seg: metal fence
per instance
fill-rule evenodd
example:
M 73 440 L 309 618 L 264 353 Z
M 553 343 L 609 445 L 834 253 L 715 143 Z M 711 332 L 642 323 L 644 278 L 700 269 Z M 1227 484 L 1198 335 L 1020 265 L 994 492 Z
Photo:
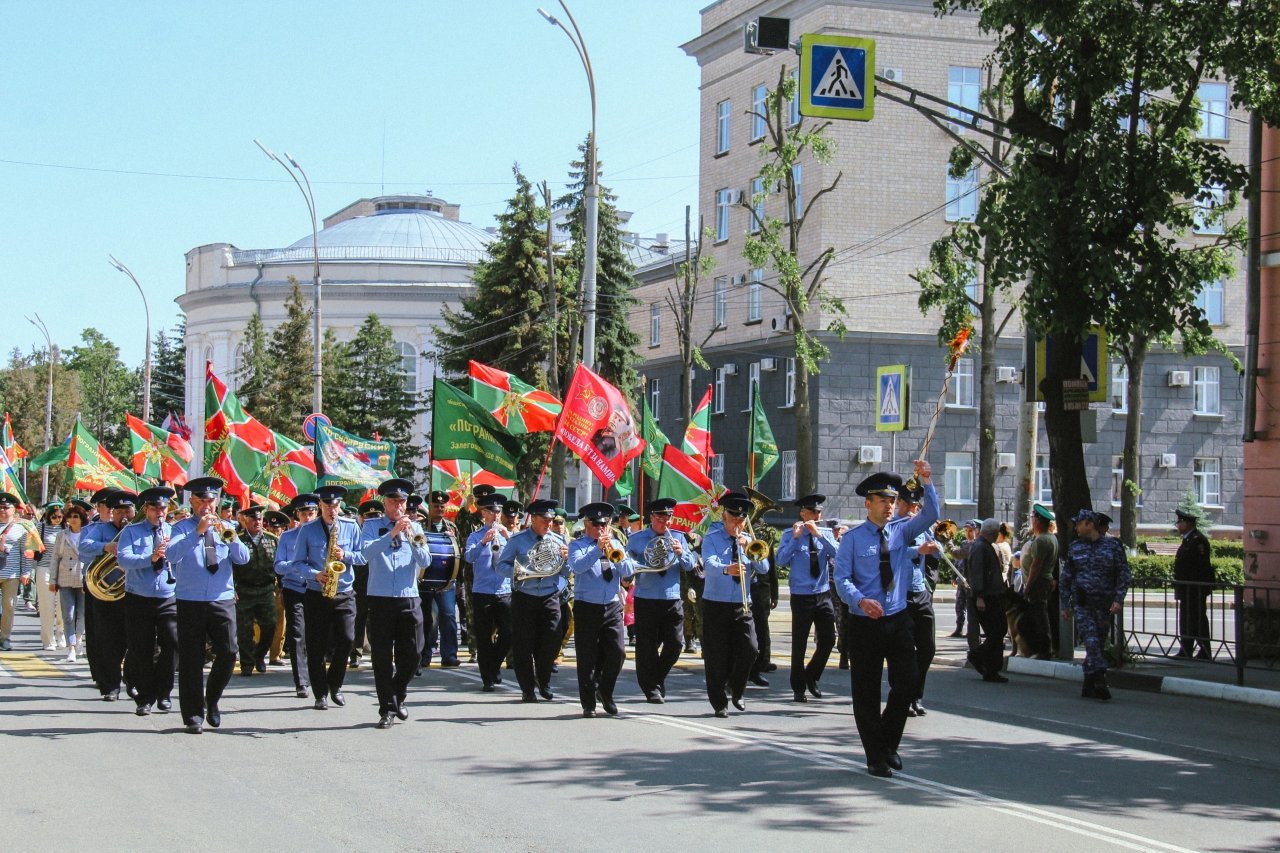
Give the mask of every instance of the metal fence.
M 1114 638 L 1122 637 L 1128 653 L 1149 657 L 1189 658 L 1236 667 L 1236 684 L 1243 685 L 1247 666 L 1274 668 L 1280 658 L 1280 585 L 1258 584 L 1231 585 L 1160 580 L 1148 580 L 1129 591 L 1122 616 L 1114 625 Z

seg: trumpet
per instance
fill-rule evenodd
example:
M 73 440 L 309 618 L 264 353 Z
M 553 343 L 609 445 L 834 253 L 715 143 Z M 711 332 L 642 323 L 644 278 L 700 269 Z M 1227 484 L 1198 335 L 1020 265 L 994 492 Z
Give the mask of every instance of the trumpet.
M 617 564 L 623 562 L 626 558 L 625 552 L 617 543 L 613 536 L 612 526 L 608 524 L 597 541 L 597 545 L 604 554 L 607 560 L 611 563 Z M 605 543 L 602 547 L 601 542 Z

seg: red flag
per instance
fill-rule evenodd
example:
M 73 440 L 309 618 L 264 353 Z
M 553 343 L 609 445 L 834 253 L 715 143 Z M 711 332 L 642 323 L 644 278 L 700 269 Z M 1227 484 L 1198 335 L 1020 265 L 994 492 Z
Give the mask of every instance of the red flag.
M 709 472 L 711 459 L 713 455 L 709 420 L 710 408 L 713 390 L 709 384 L 703 397 L 693 411 L 691 420 L 686 430 L 681 450 L 695 460 L 701 467 L 704 473 Z
M 563 411 L 557 425 L 555 436 L 579 457 L 605 486 L 611 486 L 617 481 L 626 465 L 643 451 L 644 443 L 625 398 L 620 391 L 583 365 L 579 364 L 564 399 Z
M 130 432 L 131 454 L 131 465 L 134 472 L 153 480 L 163 480 L 180 487 L 188 481 L 186 467 L 190 464 L 193 453 L 189 443 L 178 435 L 148 424 L 126 412 L 126 422 Z
M 716 488 L 697 459 L 668 444 L 663 450 L 662 469 L 657 492 L 659 498 L 674 498 L 677 502 L 671 521 L 671 527 L 686 533 L 698 528 L 714 508 L 717 495 Z

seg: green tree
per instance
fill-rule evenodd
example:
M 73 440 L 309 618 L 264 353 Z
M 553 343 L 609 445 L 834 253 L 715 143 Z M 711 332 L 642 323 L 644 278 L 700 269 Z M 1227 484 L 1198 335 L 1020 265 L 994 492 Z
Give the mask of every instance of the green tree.
M 155 335 L 152 352 L 153 363 L 151 400 L 153 421 L 159 425 L 170 412 L 183 414 L 185 409 L 186 373 L 185 318 L 180 318 L 172 336 L 162 329 Z
M 235 369 L 237 395 L 243 407 L 260 419 L 259 412 L 272 406 L 267 399 L 268 390 L 273 380 L 274 372 L 268 352 L 268 337 L 259 312 L 255 311 L 247 322 L 240 347 L 240 363 Z
M 1198 209 L 1213 204 L 1216 186 L 1230 203 L 1247 184 L 1246 169 L 1230 160 L 1220 145 L 1196 137 L 1200 119 L 1196 95 L 1202 79 L 1233 79 L 1232 102 L 1254 106 L 1272 123 L 1280 116 L 1280 75 L 1275 37 L 1276 2 L 1206 2 L 1190 4 L 1168 0 L 1073 0 L 1048 4 L 1032 0 L 934 0 L 939 12 L 975 12 L 980 30 L 997 40 L 990 62 L 1000 73 L 995 89 L 1011 107 L 1007 124 L 1014 148 L 1001 190 L 1006 197 L 987 225 L 1001 234 L 1003 258 L 1026 280 L 1025 319 L 1032 333 L 1055 335 L 1055 360 L 1042 386 L 1055 508 L 1060 518 L 1090 504 L 1079 413 L 1063 408 L 1063 380 L 1076 378 L 1084 338 L 1092 324 L 1136 323 L 1138 305 L 1150 310 L 1142 319 L 1153 337 L 1200 335 L 1208 329 L 1193 300 L 1200 283 L 1189 280 L 1179 236 L 1189 229 Z
M 118 347 L 95 328 L 86 328 L 81 335 L 82 345 L 70 348 L 67 353 L 67 366 L 76 373 L 80 384 L 83 420 L 86 426 L 104 447 L 122 461 L 130 453 L 124 416 L 128 410 L 137 411 L 140 399 L 140 385 L 138 373 L 127 368 L 120 360 Z
M 821 200 L 838 186 L 842 173 L 838 173 L 831 183 L 815 191 L 800 208 L 795 168 L 807 156 L 820 163 L 830 163 L 836 146 L 827 134 L 829 120 L 811 128 L 804 118 L 788 127 L 790 108 L 798 84 L 784 65 L 780 70 L 778 85 L 766 95 L 765 113 L 747 112 L 764 120 L 767 131 L 759 153 L 763 161 L 758 176 L 764 189 L 743 203 L 755 227 L 746 240 L 743 255 L 753 267 L 774 270 L 776 279 L 766 278 L 762 285 L 781 296 L 791 318 L 791 333 L 796 355 L 795 387 L 796 459 L 797 489 L 801 495 L 816 489 L 816 453 L 810 397 L 810 377 L 820 372 L 819 363 L 829 356 L 829 349 L 819 336 L 823 318 L 832 317 L 825 330 L 843 337 L 845 305 L 826 286 L 825 271 L 834 254 L 834 247 L 824 248 L 811 258 L 802 258 L 801 243 L 804 224 Z M 771 187 L 782 189 L 786 207 L 783 218 L 766 215 L 765 200 Z
M 422 455 L 422 447 L 414 439 L 415 418 L 422 410 L 418 394 L 408 391 L 401 357 L 389 328 L 374 314 L 370 314 L 350 342 L 338 346 L 336 371 L 329 380 L 326 395 L 327 414 L 343 429 L 364 436 L 378 435 L 397 444 L 396 467 L 401 475 L 417 481 L 423 472 L 418 462 Z
M 258 409 L 249 412 L 268 427 L 298 441 L 305 441 L 302 431 L 302 424 L 312 405 L 314 376 L 313 367 L 312 310 L 306 306 L 300 285 L 294 277 L 290 276 L 291 291 L 285 302 L 286 319 L 271 332 L 267 347 L 267 358 L 271 371 L 266 393 L 257 401 Z
M 8 365 L 0 371 L 0 412 L 9 412 L 15 439 L 33 457 L 48 449 L 44 431 L 49 373 L 49 354 L 46 348 L 35 349 L 25 354 L 16 348 L 11 351 Z M 68 367 L 55 343 L 51 444 L 58 444 L 69 434 L 81 405 L 80 376 Z M 61 463 L 49 468 L 50 497 L 57 492 L 57 484 L 62 482 L 65 468 Z M 34 500 L 41 496 L 34 487 L 29 492 Z

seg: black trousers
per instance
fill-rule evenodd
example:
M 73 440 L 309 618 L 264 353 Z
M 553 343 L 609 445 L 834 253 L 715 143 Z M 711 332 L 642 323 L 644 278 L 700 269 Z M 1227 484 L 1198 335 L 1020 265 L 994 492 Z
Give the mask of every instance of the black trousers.
M 755 583 L 750 586 L 750 607 L 752 614 L 758 651 L 757 657 L 751 669 L 750 675 L 759 675 L 770 661 L 771 653 L 771 639 L 769 621 L 769 615 L 772 610 L 769 585 L 765 583 Z
M 792 614 L 792 644 L 790 685 L 793 692 L 798 693 L 804 691 L 808 683 L 820 682 L 836 640 L 835 610 L 827 591 L 816 595 L 792 594 L 790 603 Z M 816 629 L 815 648 L 813 656 L 805 663 L 805 653 L 811 628 Z
M 971 606 L 971 614 L 981 627 L 984 636 L 981 643 L 974 648 L 972 643 L 969 658 L 977 670 L 984 675 L 989 672 L 997 673 L 1003 668 L 1004 648 L 1004 640 L 1008 632 L 1008 623 L 1005 611 L 1005 595 L 987 595 L 982 596 L 984 607 L 980 612 L 977 608 L 977 600 L 978 596 L 974 596 Z
M 372 665 L 380 713 L 390 713 L 405 700 L 408 685 L 417 670 L 423 638 L 423 621 L 420 598 L 416 595 L 410 597 L 368 596 L 369 638 Z
M 161 699 L 169 700 L 174 685 L 178 643 L 176 598 L 161 599 L 126 593 L 124 600 L 127 618 L 129 671 L 133 680 L 131 684 L 137 689 L 137 705 L 150 705 Z
M 318 698 L 342 690 L 354 636 L 355 596 L 352 591 L 340 592 L 332 599 L 325 597 L 320 591 L 307 589 L 304 600 L 307 661 L 313 695 Z M 327 668 L 324 660 L 331 651 L 332 656 Z
M 483 681 L 487 686 L 501 682 L 501 666 L 511 647 L 511 595 L 472 593 L 474 624 L 473 636 L 476 647 L 477 666 Z
M 204 718 L 207 707 L 218 703 L 234 669 L 238 649 L 234 600 L 228 599 L 221 601 L 177 601 L 177 618 L 179 669 L 179 702 L 184 723 L 189 725 Z M 205 645 L 207 641 L 211 644 L 214 655 L 206 684 L 204 677 Z
M 126 655 L 128 647 L 127 626 L 127 613 L 125 600 L 111 601 L 94 600 L 94 632 L 90 645 L 96 649 L 94 657 L 98 670 L 96 680 L 103 695 L 116 692 L 121 689 L 122 675 L 122 666 L 125 666 L 124 678 L 130 685 L 134 683 L 132 670 L 127 667 Z M 86 599 L 92 595 L 86 591 Z
M 560 591 L 558 595 L 560 600 L 559 643 L 556 657 L 559 657 L 559 653 L 566 645 L 568 634 L 573 628 L 573 616 L 572 601 L 569 588 Z
M 850 615 L 846 627 L 850 651 L 850 673 L 852 700 L 855 722 L 869 765 L 887 761 L 890 754 L 898 751 L 909 707 L 917 689 L 916 660 L 911 615 L 905 611 L 873 620 L 864 616 Z M 882 711 L 880 701 L 882 673 L 887 662 L 890 693 Z
M 647 695 L 655 691 L 665 694 L 665 679 L 683 651 L 683 610 L 681 600 L 638 598 L 634 598 L 635 655 L 637 680 L 641 691 Z M 703 631 L 705 639 L 705 622 Z
M 575 622 L 575 646 L 577 658 L 577 675 L 580 703 L 584 710 L 595 709 L 597 689 L 603 700 L 612 701 L 614 689 L 625 659 L 625 630 L 623 622 L 623 605 L 617 601 L 603 605 L 575 600 L 573 607 Z
M 516 591 L 511 600 L 512 646 L 512 663 L 521 691 L 526 694 L 538 687 L 549 689 L 552 666 L 560 648 L 560 594 L 554 593 L 543 596 L 535 596 Z
M 1028 600 L 1025 612 L 1018 621 L 1019 635 L 1032 655 L 1037 657 L 1048 656 L 1051 652 L 1050 625 L 1047 601 L 1032 601 Z
M 936 653 L 936 618 L 932 603 L 917 603 L 909 602 L 907 606 L 913 625 L 912 631 L 916 657 L 916 691 L 912 698 L 917 700 L 923 698 L 927 674 Z
M 1208 615 L 1207 594 L 1198 589 L 1192 591 L 1182 591 L 1178 600 L 1180 644 L 1182 653 L 1189 655 L 1194 651 L 1194 647 L 1198 645 L 1202 652 L 1206 654 L 1210 653 L 1211 641 L 1211 630 Z
M 713 708 L 719 710 L 727 706 L 729 697 L 741 698 L 758 654 L 755 626 L 750 612 L 744 613 L 740 602 L 727 603 L 708 600 L 704 602 L 703 651 L 707 696 Z
M 367 565 L 363 566 L 356 565 L 354 569 L 355 574 L 353 585 L 356 603 L 352 655 L 357 658 L 362 655 L 366 639 L 366 630 L 369 617 L 369 604 L 367 590 L 369 570 Z M 369 636 L 369 644 L 372 645 L 372 640 Z
M 285 637 L 285 646 L 289 655 L 295 688 L 309 690 L 310 680 L 305 634 L 305 593 L 286 588 L 282 588 L 282 595 L 286 622 Z

